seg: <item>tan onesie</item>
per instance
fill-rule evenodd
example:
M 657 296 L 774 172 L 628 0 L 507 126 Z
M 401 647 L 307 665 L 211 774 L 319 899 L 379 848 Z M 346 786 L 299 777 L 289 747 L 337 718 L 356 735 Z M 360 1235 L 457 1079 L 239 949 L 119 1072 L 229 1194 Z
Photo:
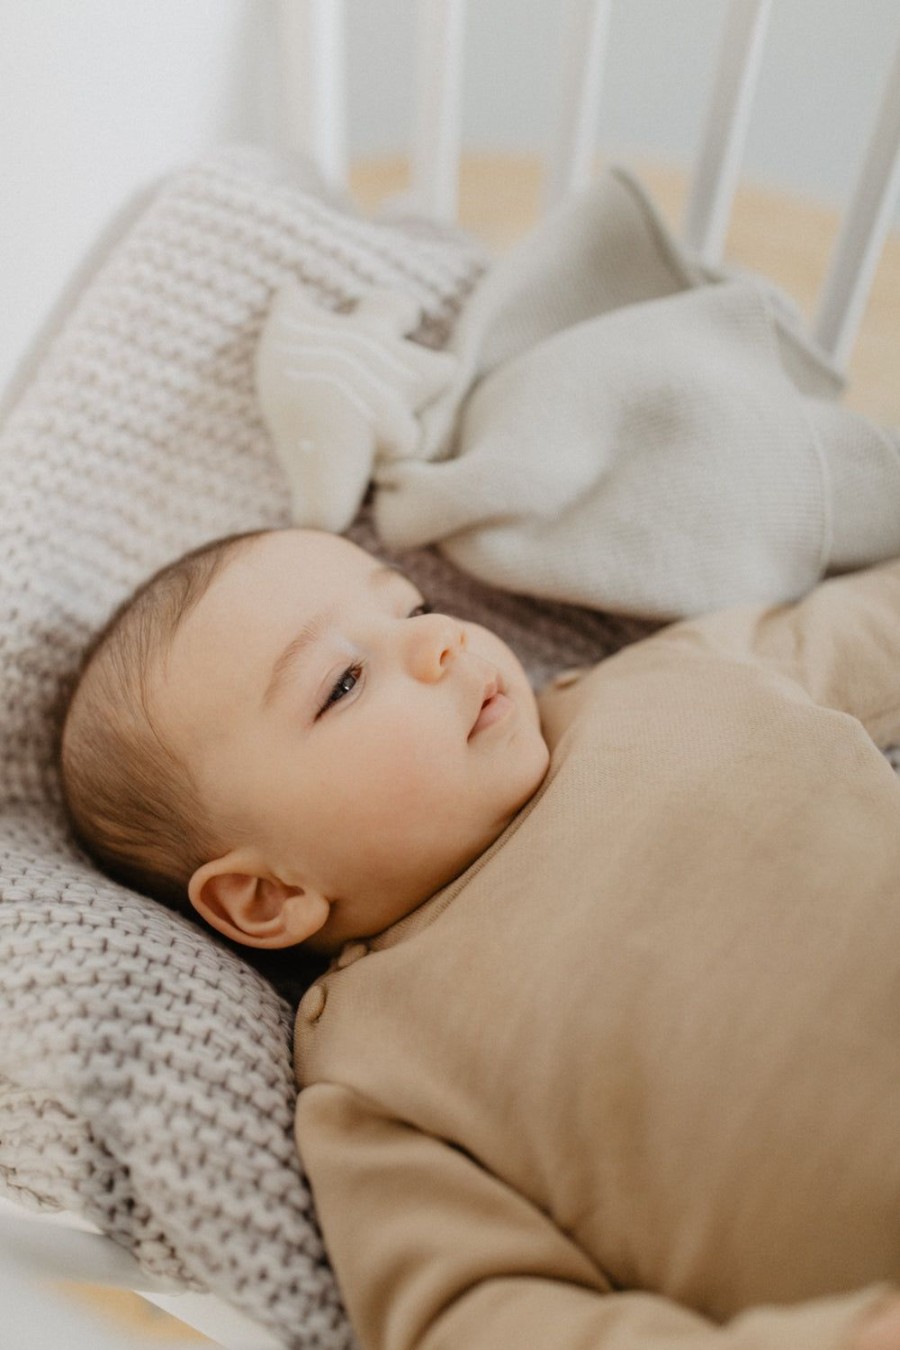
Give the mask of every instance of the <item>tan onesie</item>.
M 369 943 L 350 945 L 299 1006 L 297 1143 L 310 1174 L 329 1252 L 362 1346 L 399 1350 L 831 1350 L 849 1345 L 858 1318 L 900 1273 L 900 783 L 879 748 L 900 737 L 900 561 L 823 583 L 800 604 L 769 610 L 748 606 L 670 627 L 540 698 L 552 764 L 544 785 L 485 856 L 408 918 Z

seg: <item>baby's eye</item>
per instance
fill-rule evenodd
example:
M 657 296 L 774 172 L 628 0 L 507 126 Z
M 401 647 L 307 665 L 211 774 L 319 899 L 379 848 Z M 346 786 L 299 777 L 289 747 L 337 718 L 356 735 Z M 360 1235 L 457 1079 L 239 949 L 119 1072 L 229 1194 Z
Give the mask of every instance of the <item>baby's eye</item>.
M 424 601 L 412 609 L 407 617 L 413 618 L 428 614 L 433 612 L 433 607 L 428 603 Z
M 319 717 L 353 690 L 362 675 L 363 665 L 358 663 L 347 668 L 332 688 L 317 714 Z

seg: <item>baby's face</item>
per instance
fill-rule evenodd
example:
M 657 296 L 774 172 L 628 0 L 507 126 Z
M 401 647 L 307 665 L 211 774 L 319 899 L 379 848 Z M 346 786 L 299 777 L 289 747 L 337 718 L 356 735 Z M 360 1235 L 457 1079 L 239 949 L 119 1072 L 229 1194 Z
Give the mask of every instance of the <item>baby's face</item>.
M 262 536 L 231 559 L 181 627 L 153 690 L 163 733 L 190 765 L 202 798 L 230 852 L 224 872 L 270 879 L 255 895 L 271 909 L 288 892 L 319 898 L 319 917 L 310 945 L 331 951 L 349 938 L 375 934 L 405 915 L 461 871 L 493 842 L 541 783 L 549 763 L 535 699 L 520 663 L 505 643 L 480 626 L 431 612 L 413 583 L 341 537 L 305 530 L 285 530 Z M 275 921 L 249 934 L 251 945 L 290 945 Z M 219 893 L 249 904 L 248 889 L 229 881 Z M 200 883 L 195 875 L 191 896 L 203 913 Z

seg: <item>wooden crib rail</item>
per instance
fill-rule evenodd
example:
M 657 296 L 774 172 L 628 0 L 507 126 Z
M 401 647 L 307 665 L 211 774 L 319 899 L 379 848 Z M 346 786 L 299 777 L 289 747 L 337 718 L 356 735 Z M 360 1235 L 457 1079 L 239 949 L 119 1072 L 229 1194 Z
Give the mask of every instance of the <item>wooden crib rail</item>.
M 742 160 L 771 8 L 771 0 L 731 0 L 719 48 L 718 66 L 704 133 L 687 203 L 683 228 L 684 239 L 710 264 L 722 259 L 734 198 L 739 180 Z
M 417 206 L 428 215 L 440 221 L 456 220 L 458 205 L 458 172 L 461 138 L 464 14 L 464 0 L 430 0 L 416 9 L 415 97 L 412 162 L 412 195 Z
M 130 1253 L 100 1234 L 30 1216 L 19 1216 L 6 1204 L 0 1211 L 0 1249 L 5 1261 L 33 1271 L 45 1279 L 85 1282 L 150 1292 L 177 1293 L 181 1289 L 177 1283 L 145 1274 Z
M 564 32 L 563 57 L 558 81 L 556 125 L 550 139 L 544 173 L 544 210 L 551 209 L 568 195 L 587 186 L 594 172 L 595 145 L 603 75 L 606 63 L 612 0 L 569 0 L 568 20 Z
M 72 1283 L 131 1290 L 202 1334 L 224 1350 L 284 1350 L 282 1342 L 215 1295 L 184 1290 L 177 1282 L 147 1274 L 129 1252 L 73 1215 L 34 1216 L 4 1198 L 0 1200 L 0 1274 L 9 1281 L 14 1294 L 8 1305 L 17 1315 L 27 1317 L 32 1310 L 34 1328 L 48 1334 L 50 1326 L 46 1287 Z M 75 1332 L 76 1310 L 59 1302 L 59 1318 L 63 1333 L 55 1339 L 41 1339 L 39 1344 L 73 1348 L 90 1345 L 93 1349 L 125 1350 L 133 1344 L 136 1350 L 146 1343 L 141 1337 L 102 1340 L 89 1320 L 83 1338 Z M 25 1339 L 6 1340 L 0 1331 L 0 1346 L 30 1346 Z M 158 1350 L 165 1350 L 157 1338 Z
M 285 146 L 309 156 L 329 183 L 339 187 L 346 185 L 348 166 L 346 106 L 346 61 L 345 16 L 343 0 L 280 0 L 277 16 L 281 72 L 279 87 Z
M 868 145 L 856 187 L 845 215 L 820 297 L 814 331 L 817 338 L 841 366 L 846 365 L 852 352 L 878 262 L 889 230 L 892 213 L 900 191 L 900 48 L 899 44 L 887 78 L 878 115 Z
M 773 0 L 728 0 L 711 99 L 689 191 L 683 225 L 684 239 L 708 262 L 717 262 L 723 254 Z M 848 362 L 900 188 L 900 53 L 899 49 L 863 163 L 819 299 L 815 329 L 817 338 L 842 366 Z M 464 81 L 465 0 L 415 0 L 414 114 L 410 148 L 411 182 L 407 203 L 437 220 L 456 219 Z M 348 173 L 344 0 L 280 0 L 279 14 L 285 141 L 313 158 L 329 181 L 345 187 Z M 548 139 L 543 196 L 544 210 L 586 185 L 593 171 L 597 123 L 613 0 L 567 0 L 561 7 L 564 39 L 558 77 L 555 122 Z

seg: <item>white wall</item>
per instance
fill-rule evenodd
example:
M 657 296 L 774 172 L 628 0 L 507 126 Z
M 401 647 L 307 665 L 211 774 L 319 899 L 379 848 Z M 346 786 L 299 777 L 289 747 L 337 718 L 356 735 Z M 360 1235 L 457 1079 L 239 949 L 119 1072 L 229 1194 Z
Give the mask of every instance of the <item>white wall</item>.
M 0 347 L 0 388 L 4 385 L 16 359 L 75 266 L 113 211 L 138 188 L 215 141 L 237 138 L 262 140 L 271 130 L 272 108 L 262 75 L 272 64 L 268 34 L 271 6 L 261 0 L 57 0 L 0 0 Z
M 0 0 L 0 295 L 0 387 L 71 270 L 115 207 L 136 188 L 216 140 L 277 138 L 275 0 Z M 826 201 L 839 201 L 852 183 L 858 148 L 869 127 L 900 31 L 898 0 L 776 0 L 745 170 L 759 181 L 788 186 Z M 616 0 L 610 37 L 610 62 L 600 114 L 598 145 L 609 156 L 643 154 L 678 163 L 688 163 L 701 123 L 725 0 Z M 565 0 L 469 0 L 465 126 L 468 141 L 483 148 L 524 149 L 540 144 L 552 113 L 550 73 L 558 53 L 559 16 Z M 409 117 L 410 83 L 404 77 L 381 80 L 385 70 L 402 71 L 411 45 L 415 0 L 349 0 L 351 120 L 357 127 L 351 149 L 356 154 L 388 153 L 402 145 Z

